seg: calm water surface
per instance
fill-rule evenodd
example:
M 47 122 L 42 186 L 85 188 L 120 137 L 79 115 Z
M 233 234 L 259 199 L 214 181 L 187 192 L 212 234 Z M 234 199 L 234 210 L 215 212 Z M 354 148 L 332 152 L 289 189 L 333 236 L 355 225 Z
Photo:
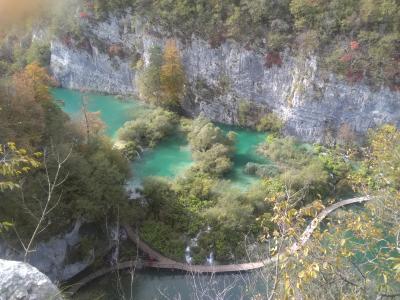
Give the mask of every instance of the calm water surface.
M 185 137 L 181 135 L 177 134 L 159 143 L 155 148 L 143 153 L 142 158 L 132 164 L 134 177 L 134 181 L 139 182 L 145 177 L 150 176 L 161 176 L 173 178 L 183 170 L 187 169 L 192 163 L 191 154 Z M 101 118 L 106 125 L 106 134 L 112 138 L 116 138 L 116 132 L 127 121 L 129 121 L 142 112 L 146 113 L 142 103 L 134 99 L 120 100 L 113 96 L 107 96 L 96 94 L 87 94 L 87 107 L 89 111 L 94 112 L 99 111 Z M 233 131 L 237 134 L 235 155 L 233 159 L 234 163 L 234 168 L 227 177 L 237 186 L 244 188 L 257 180 L 255 176 L 250 176 L 244 173 L 244 168 L 247 162 L 265 162 L 265 160 L 256 154 L 256 149 L 257 145 L 264 141 L 266 136 L 265 133 L 261 133 L 247 129 L 223 125 L 218 125 L 226 132 Z M 82 96 L 81 92 L 64 89 L 54 89 L 53 92 L 55 99 L 60 100 L 63 110 L 73 118 L 78 118 L 82 110 Z

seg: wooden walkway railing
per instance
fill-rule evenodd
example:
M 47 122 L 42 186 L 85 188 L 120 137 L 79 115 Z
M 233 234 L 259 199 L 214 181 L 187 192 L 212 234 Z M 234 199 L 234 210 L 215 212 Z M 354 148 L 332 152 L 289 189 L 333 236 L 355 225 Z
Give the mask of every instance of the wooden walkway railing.
M 192 265 L 175 261 L 162 255 L 140 239 L 139 235 L 135 232 L 131 226 L 125 224 L 124 227 L 130 240 L 134 242 L 141 251 L 149 256 L 153 260 L 141 262 L 141 266 L 151 268 L 177 270 L 193 273 L 223 273 L 244 272 L 259 269 L 269 264 L 277 261 L 279 255 L 283 255 L 282 253 L 258 262 L 243 263 L 239 264 L 217 265 Z M 310 238 L 313 232 L 324 218 L 335 210 L 347 205 L 369 201 L 373 198 L 369 196 L 361 197 L 344 200 L 334 204 L 326 208 L 319 213 L 307 227 L 297 242 L 287 249 L 290 256 L 300 249 Z M 115 266 L 101 269 L 96 272 L 91 274 L 83 279 L 78 283 L 72 286 L 69 290 L 69 294 L 74 294 L 83 286 L 91 281 L 108 273 L 124 269 L 133 268 L 138 264 L 133 261 L 120 263 Z

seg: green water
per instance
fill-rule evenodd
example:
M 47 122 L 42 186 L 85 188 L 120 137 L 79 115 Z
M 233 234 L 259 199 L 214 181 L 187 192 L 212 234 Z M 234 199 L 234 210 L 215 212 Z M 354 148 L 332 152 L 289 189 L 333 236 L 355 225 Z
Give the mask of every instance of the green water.
M 87 98 L 87 109 L 91 112 L 95 112 L 100 111 L 102 119 L 106 126 L 106 134 L 109 136 L 114 138 L 117 131 L 127 121 L 132 120 L 134 113 L 143 107 L 140 102 L 128 100 L 118 100 L 113 96 L 109 96 L 90 93 L 91 94 L 86 94 Z M 62 100 L 62 109 L 72 118 L 78 118 L 82 111 L 82 94 L 79 92 L 66 89 L 53 89 L 52 94 L 56 100 Z
M 79 300 L 84 300 L 101 299 L 108 300 L 129 299 L 142 300 L 165 299 L 195 299 L 194 284 L 205 287 L 203 291 L 208 289 L 207 296 L 200 297 L 200 299 L 217 299 L 214 290 L 220 292 L 226 287 L 228 291 L 223 299 L 240 300 L 251 300 L 256 293 L 261 293 L 265 292 L 265 287 L 261 281 L 256 285 L 252 291 L 246 290 L 246 285 L 250 286 L 249 281 L 253 282 L 257 279 L 251 273 L 236 275 L 220 275 L 212 277 L 208 275 L 196 275 L 195 280 L 192 276 L 187 276 L 179 272 L 171 272 L 151 270 L 136 272 L 133 282 L 131 282 L 131 276 L 125 272 L 121 272 L 119 285 L 115 275 L 102 278 L 88 285 L 82 289 L 74 299 Z
M 144 152 L 141 159 L 136 161 L 132 165 L 134 177 L 134 185 L 138 184 L 144 178 L 148 176 L 161 176 L 173 178 L 182 171 L 188 168 L 193 162 L 191 158 L 191 153 L 184 136 L 178 134 L 163 141 L 153 149 Z M 115 139 L 117 130 L 127 121 L 131 120 L 142 111 L 145 111 L 143 104 L 138 101 L 133 99 L 129 99 L 122 101 L 113 96 L 106 96 L 92 93 L 87 95 L 87 109 L 92 112 L 100 111 L 101 118 L 106 125 L 106 134 Z M 237 134 L 236 143 L 236 151 L 233 158 L 234 166 L 232 170 L 227 177 L 237 186 L 241 188 L 245 188 L 258 179 L 244 173 L 244 168 L 247 162 L 265 162 L 262 158 L 256 154 L 256 148 L 259 143 L 263 142 L 265 138 L 265 134 L 250 130 L 231 126 L 219 125 L 226 132 L 233 131 Z M 65 89 L 54 89 L 53 94 L 54 98 L 61 101 L 62 109 L 73 118 L 77 118 L 82 110 L 82 94 L 77 91 L 73 91 Z
M 133 166 L 135 171 L 135 175 L 140 178 L 143 178 L 147 176 L 154 176 L 173 177 L 178 174 L 192 164 L 191 154 L 185 137 L 181 135 L 175 135 L 163 141 L 153 149 L 143 153 L 141 159 L 136 161 Z
M 228 175 L 228 179 L 230 179 L 236 186 L 244 188 L 248 186 L 257 181 L 257 177 L 248 175 L 244 171 L 245 166 L 248 162 L 261 163 L 267 163 L 266 159 L 258 155 L 256 151 L 259 144 L 265 141 L 266 137 L 266 133 L 261 133 L 256 131 L 244 128 L 240 128 L 233 126 L 221 125 L 217 125 L 226 132 L 233 131 L 236 133 L 235 153 L 233 160 L 234 166 L 232 170 Z

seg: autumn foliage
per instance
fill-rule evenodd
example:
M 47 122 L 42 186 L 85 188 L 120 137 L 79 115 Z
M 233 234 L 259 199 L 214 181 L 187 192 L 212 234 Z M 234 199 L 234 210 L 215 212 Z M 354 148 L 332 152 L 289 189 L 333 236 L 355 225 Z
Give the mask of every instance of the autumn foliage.
M 4 95 L 0 94 L 0 128 L 2 128 L 0 135 L 0 140 L 6 136 L 20 145 L 29 148 L 38 144 L 41 140 L 44 134 L 45 128 L 45 109 L 51 101 L 51 96 L 47 85 L 51 83 L 51 79 L 47 73 L 45 68 L 40 67 L 38 64 L 34 63 L 27 66 L 21 71 L 14 75 Z
M 38 102 L 51 101 L 51 96 L 49 90 L 49 86 L 54 82 L 48 74 L 45 68 L 41 67 L 36 63 L 33 63 L 26 66 L 25 69 L 14 75 L 13 79 L 16 89 L 17 93 L 28 93 L 32 97 Z
M 164 102 L 167 106 L 174 107 L 178 107 L 184 95 L 184 73 L 181 60 L 179 51 L 176 44 L 176 41 L 171 39 L 167 41 L 165 47 L 163 57 L 163 64 L 161 68 L 160 75 L 161 87 L 162 95 Z
M 343 55 L 340 59 L 340 61 L 346 63 L 351 62 L 351 61 L 353 57 L 351 54 L 347 53 Z
M 282 59 L 280 53 L 276 51 L 270 51 L 265 57 L 265 66 L 268 68 L 272 68 L 270 67 L 276 66 L 280 67 L 282 64 Z
M 83 19 L 88 18 L 89 18 L 89 14 L 85 12 L 80 12 L 79 15 L 79 17 Z
M 352 50 L 358 50 L 360 47 L 359 43 L 357 41 L 353 40 L 352 42 L 351 40 L 350 47 Z

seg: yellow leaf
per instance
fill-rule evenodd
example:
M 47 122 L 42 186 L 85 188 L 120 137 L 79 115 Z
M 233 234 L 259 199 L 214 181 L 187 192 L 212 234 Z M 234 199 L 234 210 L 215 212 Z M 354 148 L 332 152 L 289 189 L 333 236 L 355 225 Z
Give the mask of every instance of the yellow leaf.
M 319 272 L 319 265 L 318 264 L 314 264 L 314 266 L 313 267 L 315 271 Z

